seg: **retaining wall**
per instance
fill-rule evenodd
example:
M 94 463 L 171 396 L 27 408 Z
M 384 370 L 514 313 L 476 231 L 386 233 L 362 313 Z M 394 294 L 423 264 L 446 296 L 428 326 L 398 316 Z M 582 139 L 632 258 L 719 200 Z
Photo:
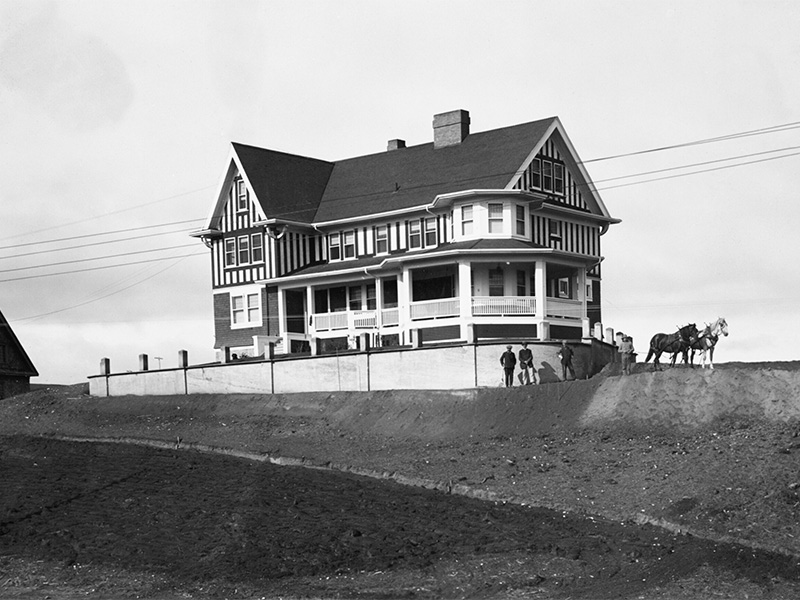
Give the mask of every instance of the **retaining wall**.
M 503 372 L 499 360 L 507 343 L 478 343 L 356 351 L 334 355 L 312 356 L 285 356 L 272 359 L 236 361 L 169 369 L 89 376 L 90 395 L 97 396 L 208 394 L 217 393 L 276 393 L 362 391 L 401 389 L 463 389 L 475 387 L 498 387 L 503 385 Z M 582 343 L 570 344 L 574 351 L 573 363 L 577 378 L 584 379 L 597 373 L 607 364 L 616 360 L 616 347 L 593 339 Z M 561 380 L 561 367 L 557 355 L 560 344 L 543 342 L 530 343 L 537 380 L 544 383 Z M 513 350 L 516 355 L 522 346 L 513 343 Z

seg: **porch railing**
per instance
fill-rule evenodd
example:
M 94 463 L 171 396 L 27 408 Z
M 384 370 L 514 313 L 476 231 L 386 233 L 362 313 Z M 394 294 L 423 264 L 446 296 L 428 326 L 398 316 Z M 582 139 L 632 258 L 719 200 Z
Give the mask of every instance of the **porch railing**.
M 446 299 L 438 299 L 425 301 L 413 302 L 410 305 L 410 316 L 412 320 L 417 320 L 434 318 L 458 316 L 460 313 L 460 300 L 457 298 L 448 298 Z
M 536 311 L 536 298 L 525 296 L 474 296 L 472 299 L 472 315 L 477 316 L 518 315 L 534 315 Z
M 546 298 L 546 316 L 569 319 L 581 319 L 583 316 L 583 302 L 576 300 L 572 300 L 553 298 Z

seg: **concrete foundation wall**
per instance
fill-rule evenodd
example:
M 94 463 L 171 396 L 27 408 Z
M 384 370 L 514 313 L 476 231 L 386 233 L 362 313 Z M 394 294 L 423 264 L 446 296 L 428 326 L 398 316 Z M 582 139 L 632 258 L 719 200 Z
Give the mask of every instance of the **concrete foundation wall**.
M 498 387 L 503 385 L 503 370 L 499 360 L 506 347 L 505 343 L 491 344 L 466 344 L 347 353 L 339 355 L 303 356 L 271 360 L 239 361 L 174 369 L 90 376 L 89 391 L 94 396 L 211 394 L 216 393 L 279 393 L 361 391 L 403 389 L 465 389 L 477 387 Z M 574 353 L 573 364 L 577 378 L 582 379 L 592 376 L 616 358 L 615 347 L 593 339 L 590 343 L 571 343 Z M 537 383 L 558 382 L 561 378 L 561 366 L 557 355 L 560 345 L 549 343 L 530 343 L 529 348 L 532 352 Z M 517 356 L 522 346 L 515 343 L 511 348 Z

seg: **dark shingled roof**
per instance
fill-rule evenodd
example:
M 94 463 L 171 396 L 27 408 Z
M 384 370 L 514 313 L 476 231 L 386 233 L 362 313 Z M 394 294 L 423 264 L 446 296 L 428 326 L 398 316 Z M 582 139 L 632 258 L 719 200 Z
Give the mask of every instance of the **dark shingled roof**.
M 460 144 L 436 149 L 431 143 L 338 161 L 334 163 L 272 151 L 234 143 L 234 147 L 250 182 L 268 218 L 320 223 L 403 209 L 431 203 L 437 195 L 471 189 L 503 189 L 554 121 L 555 117 L 527 123 L 469 135 Z
M 407 208 L 430 203 L 437 195 L 471 189 L 503 189 L 555 119 L 549 119 L 468 135 L 461 144 L 435 149 L 433 142 L 425 144 L 336 162 L 315 217 L 316 223 Z
M 249 146 L 233 142 L 233 147 L 237 155 L 266 216 L 270 218 L 275 217 L 303 222 L 311 222 L 317 209 L 334 165 L 330 162 Z

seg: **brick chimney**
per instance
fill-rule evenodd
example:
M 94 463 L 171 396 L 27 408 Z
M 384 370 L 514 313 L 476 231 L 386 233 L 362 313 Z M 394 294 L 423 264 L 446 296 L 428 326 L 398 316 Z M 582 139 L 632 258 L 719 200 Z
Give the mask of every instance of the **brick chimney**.
M 460 109 L 435 115 L 433 119 L 434 139 L 434 148 L 439 148 L 456 145 L 460 144 L 469 134 L 469 129 L 470 119 L 468 111 Z
M 387 147 L 387 151 L 390 151 L 399 149 L 406 148 L 406 144 L 405 140 L 399 139 L 393 139 L 388 141 Z

